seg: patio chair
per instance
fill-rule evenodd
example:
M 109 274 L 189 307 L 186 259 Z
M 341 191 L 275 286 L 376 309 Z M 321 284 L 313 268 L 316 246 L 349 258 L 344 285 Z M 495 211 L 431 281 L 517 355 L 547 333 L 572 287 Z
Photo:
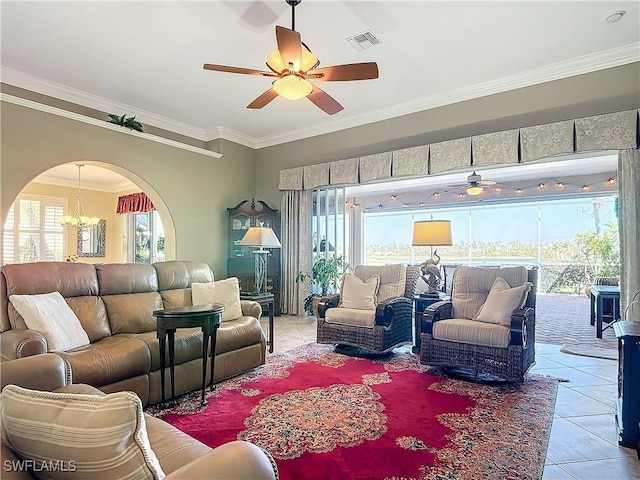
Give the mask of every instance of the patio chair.
M 454 273 L 451 301 L 442 301 L 430 305 L 422 314 L 420 361 L 424 364 L 443 367 L 450 373 L 478 381 L 497 381 L 522 382 L 526 373 L 535 362 L 535 308 L 537 277 L 537 269 L 528 270 L 524 267 L 483 268 L 459 266 Z
M 381 266 L 356 266 L 353 277 L 347 273 L 343 279 L 340 294 L 322 298 L 318 306 L 317 343 L 336 344 L 336 352 L 360 356 L 384 354 L 400 346 L 412 344 L 412 300 L 417 280 L 420 274 L 420 266 L 399 265 Z M 378 290 L 374 289 L 377 282 Z

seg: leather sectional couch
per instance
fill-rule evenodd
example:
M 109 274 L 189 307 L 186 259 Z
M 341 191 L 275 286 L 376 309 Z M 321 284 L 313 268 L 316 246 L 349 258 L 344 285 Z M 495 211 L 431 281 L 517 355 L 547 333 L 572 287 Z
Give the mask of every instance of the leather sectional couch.
M 97 264 L 46 262 L 5 265 L 0 270 L 0 351 L 2 361 L 48 353 L 46 338 L 40 333 L 28 328 L 9 300 L 10 294 L 27 295 L 60 292 L 80 321 L 91 343 L 71 350 L 54 352 L 70 365 L 74 382 L 91 385 L 106 393 L 127 390 L 135 392 L 145 404 L 161 401 L 159 343 L 156 336 L 154 310 L 191 305 L 191 284 L 195 282 L 213 282 L 213 273 L 207 264 L 187 261 L 169 261 L 152 264 Z M 266 340 L 258 319 L 262 308 L 255 302 L 241 301 L 243 317 L 225 322 L 218 328 L 214 377 L 216 381 L 234 376 L 264 363 L 266 352 Z M 202 336 L 199 328 L 178 329 L 175 336 L 175 394 L 185 393 L 202 387 Z M 170 397 L 170 385 L 166 369 L 166 395 Z

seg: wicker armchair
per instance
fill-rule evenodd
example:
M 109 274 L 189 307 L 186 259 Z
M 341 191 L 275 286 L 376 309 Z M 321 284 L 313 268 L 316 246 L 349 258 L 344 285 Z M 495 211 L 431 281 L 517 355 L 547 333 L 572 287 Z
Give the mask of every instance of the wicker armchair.
M 362 326 L 355 318 L 352 325 L 348 318 L 342 323 L 333 323 L 326 318 L 327 309 L 340 308 L 340 295 L 324 297 L 318 305 L 317 343 L 336 344 L 336 351 L 352 355 L 384 354 L 399 346 L 412 344 L 412 299 L 416 283 L 420 274 L 420 266 L 391 265 L 379 267 L 359 265 L 355 268 L 354 275 L 364 281 L 376 274 L 380 276 L 380 286 L 377 296 L 377 303 L 373 325 Z
M 471 373 L 476 380 L 489 379 L 516 382 L 522 382 L 526 373 L 535 362 L 535 307 L 538 269 L 527 270 L 523 267 L 489 268 L 477 268 L 462 266 L 456 269 L 453 280 L 452 300 L 433 303 L 422 314 L 420 360 L 423 364 L 447 367 L 448 371 Z M 512 311 L 509 326 L 473 320 L 484 303 L 497 277 L 504 279 L 510 287 L 519 287 L 530 281 L 532 285 L 523 307 Z M 508 312 L 506 318 L 508 324 Z

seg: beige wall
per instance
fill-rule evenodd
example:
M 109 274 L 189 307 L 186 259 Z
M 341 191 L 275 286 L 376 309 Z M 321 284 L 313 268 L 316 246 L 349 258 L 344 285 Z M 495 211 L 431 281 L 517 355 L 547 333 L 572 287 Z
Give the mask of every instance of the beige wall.
M 78 261 L 88 263 L 115 263 L 122 262 L 123 257 L 122 238 L 122 219 L 115 213 L 118 199 L 118 194 L 81 189 L 82 200 L 87 214 L 106 220 L 105 257 L 82 257 Z M 31 182 L 19 193 L 67 198 L 67 212 L 73 212 L 77 189 L 68 187 L 48 185 Z M 67 232 L 65 256 L 77 254 L 77 230 L 72 229 Z
M 280 209 L 281 196 L 278 190 L 279 173 L 281 169 L 363 155 L 494 131 L 640 107 L 640 63 L 623 66 L 459 103 L 342 131 L 254 151 L 249 148 L 224 140 L 209 141 L 225 156 L 219 159 L 160 144 L 119 132 L 105 129 L 4 102 L 1 109 L 0 182 L 0 220 L 4 223 L 8 209 L 19 192 L 37 175 L 59 164 L 80 161 L 108 166 L 138 184 L 159 208 L 167 233 L 167 249 L 172 249 L 170 233 L 175 232 L 176 258 L 204 261 L 211 265 L 218 277 L 226 276 L 227 230 L 227 208 L 253 197 L 264 201 L 274 208 Z
M 175 229 L 176 257 L 207 262 L 219 277 L 226 277 L 227 233 L 227 208 L 253 196 L 255 188 L 254 173 L 255 169 L 252 149 L 225 143 L 222 147 L 224 157 L 219 159 L 150 141 L 145 139 L 45 113 L 2 101 L 0 149 L 0 219 L 3 224 L 11 204 L 21 190 L 38 175 L 56 165 L 76 161 L 95 162 L 103 166 L 109 165 L 141 187 L 156 205 L 165 204 L 169 219 L 163 218 L 164 227 L 172 223 Z
M 256 156 L 256 177 L 260 179 L 256 186 L 256 196 L 270 204 L 280 203 L 280 195 L 278 191 L 279 171 L 288 168 L 343 159 L 497 131 L 640 107 L 640 63 L 627 65 L 458 103 L 324 135 L 261 149 Z

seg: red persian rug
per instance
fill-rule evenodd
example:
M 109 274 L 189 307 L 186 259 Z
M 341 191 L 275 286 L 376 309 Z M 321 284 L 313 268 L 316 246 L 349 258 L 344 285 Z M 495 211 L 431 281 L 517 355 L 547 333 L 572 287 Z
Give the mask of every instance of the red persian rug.
M 268 356 L 265 366 L 218 384 L 215 391 L 209 393 L 207 407 L 199 407 L 200 391 L 181 397 L 179 406 L 168 410 L 152 407 L 148 411 L 212 447 L 237 439 L 251 441 L 270 453 L 276 459 L 281 479 L 541 479 L 556 397 L 558 380 L 532 375 L 520 386 L 488 386 L 452 379 L 418 363 L 418 357 L 409 353 L 397 353 L 375 360 L 349 357 L 334 353 L 331 346 L 308 344 L 297 348 Z

